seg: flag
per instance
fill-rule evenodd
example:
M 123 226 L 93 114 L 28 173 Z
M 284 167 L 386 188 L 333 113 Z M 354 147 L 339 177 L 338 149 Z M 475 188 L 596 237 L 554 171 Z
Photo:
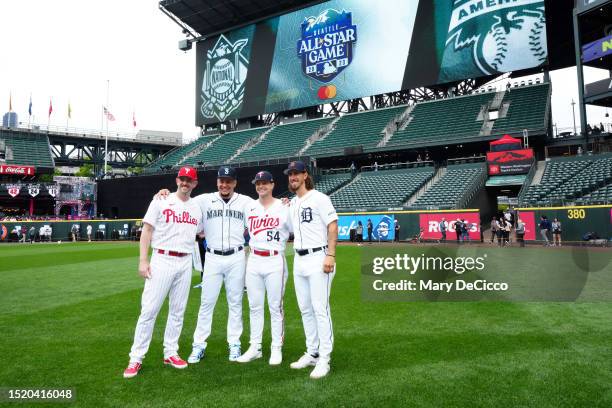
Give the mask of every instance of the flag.
M 71 109 L 71 105 L 69 101 L 68 106 L 68 118 L 71 119 L 71 114 L 72 110 Z
M 52 113 L 53 111 L 52 103 L 52 99 L 50 97 L 50 101 L 48 113 L 49 118 Z
M 133 117 L 132 122 L 134 129 L 137 125 L 137 123 L 135 117 L 135 112 L 133 112 Z
M 29 115 L 30 116 L 32 116 L 32 99 L 30 95 L 30 100 L 28 109 Z
M 9 112 L 12 112 L 12 94 L 10 94 L 9 97 Z
M 115 118 L 113 114 L 105 107 L 104 108 L 104 113 L 109 121 L 115 121 Z

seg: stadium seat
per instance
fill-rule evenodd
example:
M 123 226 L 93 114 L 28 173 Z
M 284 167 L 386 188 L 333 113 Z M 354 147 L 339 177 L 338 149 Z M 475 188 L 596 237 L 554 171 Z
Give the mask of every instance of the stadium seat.
M 350 172 L 344 173 L 325 175 L 321 176 L 319 180 L 315 184 L 316 189 L 328 195 L 338 189 L 351 180 L 352 176 L 353 175 Z
M 54 161 L 51 154 L 49 138 L 46 134 L 25 132 L 18 132 L 12 131 L 10 132 L 0 131 L 0 138 L 5 141 L 6 150 L 12 152 L 12 158 L 7 158 L 5 163 L 10 164 L 28 165 L 38 167 L 54 168 Z

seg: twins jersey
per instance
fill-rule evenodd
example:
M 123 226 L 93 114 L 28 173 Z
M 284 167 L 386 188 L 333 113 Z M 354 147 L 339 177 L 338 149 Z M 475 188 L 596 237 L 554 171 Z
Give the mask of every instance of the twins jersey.
M 151 246 L 156 249 L 163 249 L 169 251 L 174 251 L 184 253 L 192 253 L 194 250 L 194 243 L 196 234 L 202 231 L 202 214 L 200 209 L 193 199 L 182 201 L 173 192 L 164 200 L 153 200 L 150 205 L 142 221 L 153 226 L 154 230 L 152 236 Z
M 245 238 L 244 234 L 246 226 L 246 219 L 245 214 L 247 207 L 255 201 L 251 198 L 242 194 L 234 193 L 227 203 L 223 200 L 218 192 L 198 195 L 194 200 L 199 206 L 202 212 L 204 229 L 208 246 L 214 250 L 224 251 L 239 247 L 245 243 Z
M 316 190 L 311 190 L 302 197 L 295 196 L 291 201 L 290 210 L 290 218 L 294 234 L 294 249 L 307 249 L 321 247 L 327 245 L 327 225 L 332 222 L 338 219 L 337 213 L 328 196 Z
M 254 201 L 247 209 L 247 226 L 250 237 L 249 245 L 254 249 L 271 250 L 276 250 L 282 253 L 284 250 L 291 231 L 289 217 L 289 208 L 282 204 L 281 200 L 275 199 L 274 203 L 266 210 L 259 200 Z

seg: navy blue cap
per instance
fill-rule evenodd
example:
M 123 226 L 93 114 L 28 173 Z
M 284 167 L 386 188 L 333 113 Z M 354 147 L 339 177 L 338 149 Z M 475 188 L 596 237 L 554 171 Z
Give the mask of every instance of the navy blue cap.
M 301 161 L 292 161 L 291 163 L 290 161 L 288 168 L 284 170 L 284 174 L 287 175 L 292 171 L 301 172 L 306 172 L 307 168 L 305 164 Z
M 272 174 L 269 172 L 264 170 L 257 173 L 255 177 L 252 181 L 252 184 L 256 184 L 257 181 L 261 181 L 274 182 Z
M 229 166 L 221 166 L 218 170 L 218 178 L 229 178 L 236 179 L 236 170 L 233 168 Z

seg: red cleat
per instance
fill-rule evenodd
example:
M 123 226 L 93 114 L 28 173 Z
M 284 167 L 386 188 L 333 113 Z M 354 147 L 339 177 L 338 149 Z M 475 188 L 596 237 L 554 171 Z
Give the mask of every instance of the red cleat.
M 138 373 L 142 366 L 142 364 L 137 362 L 131 362 L 125 370 L 123 374 L 124 378 L 131 378 L 135 377 Z
M 164 364 L 173 366 L 175 368 L 179 369 L 183 369 L 187 367 L 188 366 L 187 362 L 180 358 L 180 356 L 176 355 L 170 357 L 166 359 L 164 359 Z

